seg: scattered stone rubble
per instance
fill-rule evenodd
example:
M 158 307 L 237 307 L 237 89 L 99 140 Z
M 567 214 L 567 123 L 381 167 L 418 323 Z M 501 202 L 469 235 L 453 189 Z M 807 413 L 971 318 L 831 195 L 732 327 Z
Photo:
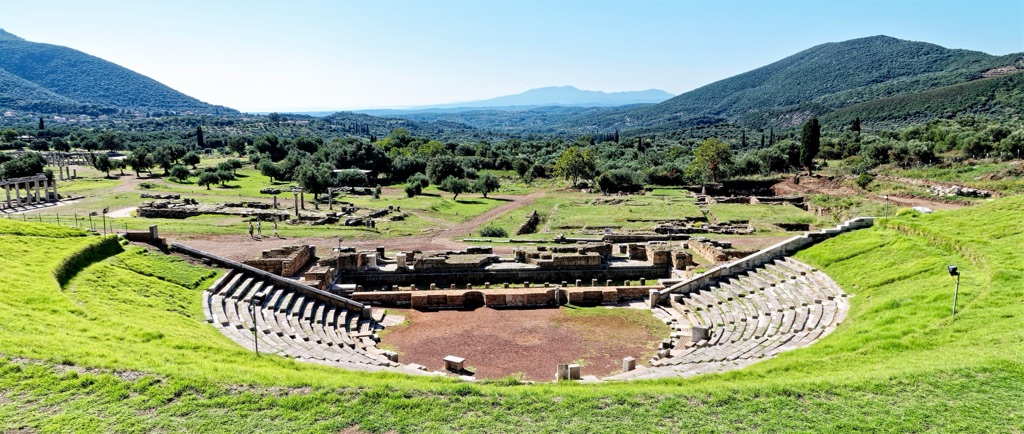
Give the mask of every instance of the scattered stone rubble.
M 929 188 L 930 193 L 937 196 L 950 197 L 958 196 L 965 197 L 970 197 L 987 198 L 991 196 L 991 192 L 987 190 L 983 190 L 960 186 L 958 185 L 945 186 L 941 185 L 934 185 Z

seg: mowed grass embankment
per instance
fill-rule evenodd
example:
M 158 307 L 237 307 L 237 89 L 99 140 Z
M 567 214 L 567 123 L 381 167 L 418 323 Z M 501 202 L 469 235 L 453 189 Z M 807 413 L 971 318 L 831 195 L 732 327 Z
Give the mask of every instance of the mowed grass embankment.
M 0 220 L 0 261 L 5 283 L 0 289 L 0 388 L 0 430 L 85 431 L 334 432 L 357 424 L 362 431 L 433 432 L 737 432 L 741 431 L 1012 432 L 1024 430 L 1024 385 L 1024 251 L 1024 198 L 1009 198 L 958 211 L 894 218 L 873 228 L 846 234 L 799 253 L 799 258 L 823 269 L 851 295 L 851 312 L 834 333 L 813 345 L 729 374 L 663 381 L 591 385 L 569 384 L 521 385 L 509 380 L 470 385 L 455 381 L 345 372 L 266 356 L 258 358 L 229 341 L 203 320 L 199 292 L 213 276 L 210 271 L 130 247 L 113 257 L 96 258 L 61 287 L 52 272 L 68 254 L 98 241 L 63 230 L 50 237 L 45 226 Z M 954 262 L 963 272 L 958 314 L 951 317 L 953 281 L 944 268 Z

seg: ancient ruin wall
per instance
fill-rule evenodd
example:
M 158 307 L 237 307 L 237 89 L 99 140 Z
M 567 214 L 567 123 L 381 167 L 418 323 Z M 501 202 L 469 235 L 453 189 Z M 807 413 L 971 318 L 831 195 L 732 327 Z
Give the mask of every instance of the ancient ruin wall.
M 277 249 L 262 251 L 262 258 L 247 260 L 244 263 L 255 268 L 282 276 L 289 277 L 295 275 L 315 254 L 315 246 L 288 246 Z

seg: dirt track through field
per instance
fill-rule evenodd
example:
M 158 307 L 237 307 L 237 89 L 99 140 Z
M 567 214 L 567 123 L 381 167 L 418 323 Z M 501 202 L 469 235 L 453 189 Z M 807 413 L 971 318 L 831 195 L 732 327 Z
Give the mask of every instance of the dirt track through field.
M 863 191 L 858 191 L 853 188 L 835 181 L 830 181 L 823 178 L 805 176 L 800 178 L 800 184 L 795 183 L 791 177 L 774 185 L 773 189 L 779 196 L 792 195 L 800 195 L 823 194 L 832 196 L 845 197 L 861 195 Z M 935 210 L 948 210 L 961 208 L 965 205 L 921 198 L 889 194 L 889 200 L 895 207 L 908 207 L 923 206 Z M 907 178 L 899 179 L 893 178 L 893 181 L 914 184 L 917 182 L 910 182 Z M 878 201 L 883 201 L 882 197 L 874 197 Z
M 362 249 L 370 249 L 380 246 L 385 247 L 387 251 L 404 251 L 419 250 L 423 251 L 464 249 L 467 244 L 453 238 L 465 236 L 477 230 L 482 226 L 506 213 L 531 204 L 538 198 L 543 196 L 547 192 L 535 192 L 524 196 L 495 196 L 494 198 L 509 201 L 482 214 L 460 223 L 454 224 L 447 221 L 439 221 L 438 225 L 448 225 L 430 235 L 370 240 L 356 240 L 348 241 L 344 243 Z M 273 238 L 270 227 L 264 227 L 264 236 L 253 239 L 243 232 L 236 235 L 210 235 L 190 236 L 180 241 L 189 246 L 234 260 L 240 261 L 257 257 L 260 251 L 294 244 L 298 242 L 309 245 L 316 245 L 319 252 L 327 252 L 338 245 L 338 238 L 291 238 L 287 233 L 288 225 L 281 225 L 279 229 L 284 238 Z M 496 253 L 510 253 L 513 247 L 495 247 Z

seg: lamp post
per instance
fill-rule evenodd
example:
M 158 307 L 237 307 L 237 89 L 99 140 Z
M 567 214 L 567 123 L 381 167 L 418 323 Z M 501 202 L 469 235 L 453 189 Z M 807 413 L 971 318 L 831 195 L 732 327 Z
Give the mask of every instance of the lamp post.
M 886 195 L 883 195 L 883 197 L 885 201 L 885 205 L 884 210 L 885 208 L 884 215 L 885 219 L 887 222 L 888 207 L 888 203 L 889 197 L 886 193 Z
M 951 264 L 946 267 L 950 275 L 956 277 L 956 280 L 954 296 L 952 310 L 952 315 L 955 315 L 956 311 L 958 291 L 959 288 L 960 276 L 957 266 Z
M 255 309 L 257 305 L 262 306 L 264 294 L 258 293 L 251 298 L 250 303 L 250 309 L 252 325 L 252 329 L 254 345 L 255 353 L 259 356 L 258 342 L 257 335 L 257 326 L 255 316 Z

